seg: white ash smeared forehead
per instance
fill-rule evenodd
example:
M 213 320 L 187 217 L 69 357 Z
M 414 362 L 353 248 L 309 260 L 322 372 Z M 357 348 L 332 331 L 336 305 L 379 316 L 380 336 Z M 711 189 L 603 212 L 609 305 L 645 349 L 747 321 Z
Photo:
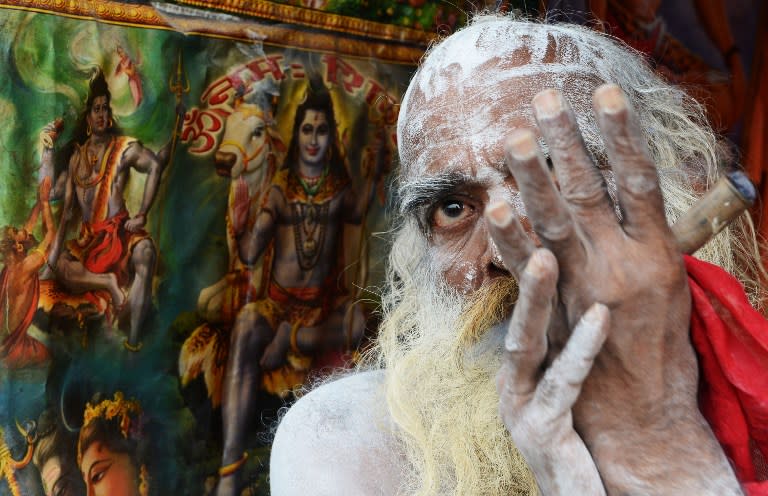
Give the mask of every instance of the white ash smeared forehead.
M 483 160 L 500 159 L 503 139 L 513 128 L 534 125 L 530 101 L 535 94 L 546 87 L 562 90 L 576 112 L 586 142 L 593 148 L 602 146 L 592 110 L 591 96 L 595 88 L 602 83 L 617 80 L 614 76 L 619 66 L 634 62 L 634 56 L 605 37 L 586 29 L 560 25 L 547 25 L 492 16 L 476 18 L 471 25 L 449 37 L 433 48 L 414 77 L 404 98 L 398 125 L 398 139 L 401 162 L 407 174 L 422 172 L 434 162 L 434 146 L 443 148 L 450 142 L 461 144 L 466 151 Z
M 549 25 L 525 21 L 515 21 L 509 18 L 490 16 L 476 18 L 471 25 L 440 42 L 429 53 L 414 80 L 429 99 L 446 90 L 443 82 L 434 74 L 449 65 L 455 64 L 460 73 L 469 77 L 479 68 L 487 65 L 489 61 L 497 61 L 502 65 L 487 83 L 503 80 L 511 76 L 586 73 L 608 74 L 610 70 L 601 66 L 607 65 L 603 56 L 606 40 L 592 31 L 565 25 Z

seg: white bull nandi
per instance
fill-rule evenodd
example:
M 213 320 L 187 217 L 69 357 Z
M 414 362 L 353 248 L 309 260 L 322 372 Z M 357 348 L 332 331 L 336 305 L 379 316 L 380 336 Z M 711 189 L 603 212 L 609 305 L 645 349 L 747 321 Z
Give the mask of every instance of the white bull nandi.
M 271 115 L 256 104 L 240 103 L 226 119 L 222 138 L 215 153 L 215 166 L 218 175 L 230 178 L 226 218 L 227 240 L 229 261 L 227 274 L 215 284 L 201 290 L 198 300 L 198 313 L 209 323 L 231 323 L 242 304 L 256 298 L 261 289 L 261 264 L 250 267 L 244 265 L 239 257 L 238 239 L 242 233 L 236 232 L 233 223 L 235 205 L 244 205 L 243 196 L 247 196 L 247 221 L 240 230 L 251 229 L 276 168 L 282 161 L 286 148 L 278 134 L 271 125 Z
M 198 314 L 205 322 L 196 328 L 183 344 L 179 357 L 179 375 L 183 386 L 202 374 L 213 406 L 217 407 L 221 401 L 221 384 L 229 348 L 229 333 L 237 313 L 244 304 L 259 297 L 263 287 L 262 278 L 263 262 L 249 266 L 244 264 L 239 256 L 238 239 L 240 233 L 235 231 L 233 220 L 237 214 L 242 218 L 242 212 L 234 213 L 238 205 L 248 205 L 247 220 L 240 229 L 244 230 L 252 228 L 262 202 L 277 167 L 281 164 L 286 148 L 279 136 L 271 126 L 271 117 L 260 105 L 240 102 L 226 120 L 222 138 L 215 153 L 216 172 L 221 176 L 230 178 L 226 220 L 229 260 L 227 273 L 216 283 L 201 290 L 198 299 Z

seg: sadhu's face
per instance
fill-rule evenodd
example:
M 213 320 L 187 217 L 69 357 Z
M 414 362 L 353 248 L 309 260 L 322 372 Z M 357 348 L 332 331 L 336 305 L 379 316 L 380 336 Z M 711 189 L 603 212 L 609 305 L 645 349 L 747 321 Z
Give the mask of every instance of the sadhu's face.
M 531 237 L 536 241 L 515 181 L 505 164 L 504 143 L 514 130 L 528 129 L 539 135 L 531 104 L 533 97 L 541 91 L 553 87 L 559 88 L 575 110 L 591 112 L 591 93 L 602 82 L 590 73 L 578 72 L 560 60 L 559 50 L 541 50 L 533 64 L 533 49 L 522 42 L 520 49 L 494 55 L 486 50 L 489 43 L 479 30 L 462 32 L 480 32 L 472 42 L 456 48 L 467 52 L 468 63 L 454 62 L 460 56 L 437 49 L 427 60 L 412 81 L 400 112 L 398 126 L 398 145 L 400 153 L 402 195 L 405 213 L 415 215 L 427 233 L 432 263 L 450 286 L 464 294 L 470 293 L 495 277 L 509 275 L 490 236 L 484 213 L 487 208 L 499 201 L 511 204 Z M 578 49 L 572 40 L 560 39 L 558 45 L 571 52 Z M 474 51 L 482 51 L 484 60 Z
M 87 496 L 139 496 L 139 471 L 128 454 L 114 452 L 97 440 L 89 446 L 83 454 L 80 468 L 87 490 Z
M 94 99 L 87 118 L 93 133 L 97 135 L 102 134 L 110 127 L 110 110 L 108 98 L 105 96 L 99 96 Z
M 518 213 L 523 217 L 524 211 L 514 179 L 504 164 L 503 143 L 508 133 L 516 129 L 533 127 L 532 120 L 520 109 L 494 103 L 495 92 L 482 93 L 481 88 L 473 88 L 472 107 L 468 110 L 460 95 L 466 94 L 467 89 L 457 88 L 456 93 L 447 92 L 438 98 L 431 98 L 416 89 L 412 91 L 408 109 L 407 123 L 401 135 L 408 141 L 400 144 L 409 160 L 404 173 L 405 182 L 414 184 L 417 207 L 413 211 L 427 232 L 432 262 L 449 286 L 464 294 L 472 293 L 494 277 L 509 275 L 490 236 L 484 215 L 485 208 L 501 199 L 518 208 Z M 516 80 L 505 84 L 508 91 L 514 93 Z M 530 104 L 521 99 L 513 103 L 522 107 Z

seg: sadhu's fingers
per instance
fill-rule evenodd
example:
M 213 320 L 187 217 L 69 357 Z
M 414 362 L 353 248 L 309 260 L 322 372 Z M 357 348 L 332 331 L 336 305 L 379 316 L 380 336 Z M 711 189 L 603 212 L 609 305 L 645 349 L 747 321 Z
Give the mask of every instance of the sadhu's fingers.
M 536 137 L 533 132 L 527 129 L 520 129 L 512 132 L 506 141 L 505 156 L 507 165 L 514 177 L 525 206 L 526 212 L 535 232 L 544 246 L 552 250 L 562 266 L 573 266 L 583 259 L 583 248 L 578 237 L 574 223 L 566 203 L 557 190 L 551 178 L 544 159 L 540 151 Z
M 552 301 L 556 290 L 557 274 L 557 262 L 552 253 L 545 249 L 537 249 L 531 256 L 520 278 L 518 299 L 512 314 L 505 339 L 505 356 L 502 368 L 505 377 L 501 377 L 499 383 L 502 395 L 525 395 L 533 392 L 539 379 L 541 365 L 547 354 L 547 332 L 552 312 Z
M 485 214 L 488 221 L 489 231 L 505 266 L 510 270 L 515 278 L 519 281 L 529 258 L 535 249 L 535 245 L 524 229 L 517 217 L 513 208 L 510 204 L 504 201 L 498 201 L 487 208 Z
M 595 303 L 586 311 L 577 324 L 563 350 L 553 362 L 544 375 L 537 388 L 534 399 L 550 419 L 554 419 L 570 411 L 579 396 L 582 385 L 588 374 L 608 334 L 609 329 L 610 313 L 607 307 L 599 303 Z
M 560 91 L 549 88 L 537 94 L 533 99 L 533 107 L 538 126 L 547 145 L 561 194 L 576 216 L 586 220 L 581 224 L 587 229 L 595 223 L 607 222 L 615 225 L 617 221 L 604 178 L 593 161 L 585 146 L 574 113 Z
M 618 200 L 623 214 L 623 228 L 630 237 L 637 239 L 645 235 L 658 236 L 661 229 L 667 230 L 662 196 L 656 168 L 649 155 L 643 134 L 626 97 L 618 86 L 610 84 L 600 86 L 595 92 L 593 100 L 594 107 L 605 144 L 608 158 L 616 178 Z

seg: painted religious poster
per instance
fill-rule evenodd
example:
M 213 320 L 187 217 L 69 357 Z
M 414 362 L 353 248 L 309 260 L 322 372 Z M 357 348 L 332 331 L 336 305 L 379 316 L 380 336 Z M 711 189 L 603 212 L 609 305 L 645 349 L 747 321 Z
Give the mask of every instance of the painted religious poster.
M 0 338 L 0 494 L 84 495 L 89 494 L 269 494 L 267 477 L 271 431 L 279 410 L 315 379 L 353 364 L 375 329 L 376 293 L 366 289 L 380 282 L 386 238 L 385 188 L 393 162 L 397 105 L 421 48 L 356 40 L 340 43 L 338 36 L 199 13 L 185 8 L 161 13 L 153 7 L 106 2 L 41 2 L 0 2 Z

